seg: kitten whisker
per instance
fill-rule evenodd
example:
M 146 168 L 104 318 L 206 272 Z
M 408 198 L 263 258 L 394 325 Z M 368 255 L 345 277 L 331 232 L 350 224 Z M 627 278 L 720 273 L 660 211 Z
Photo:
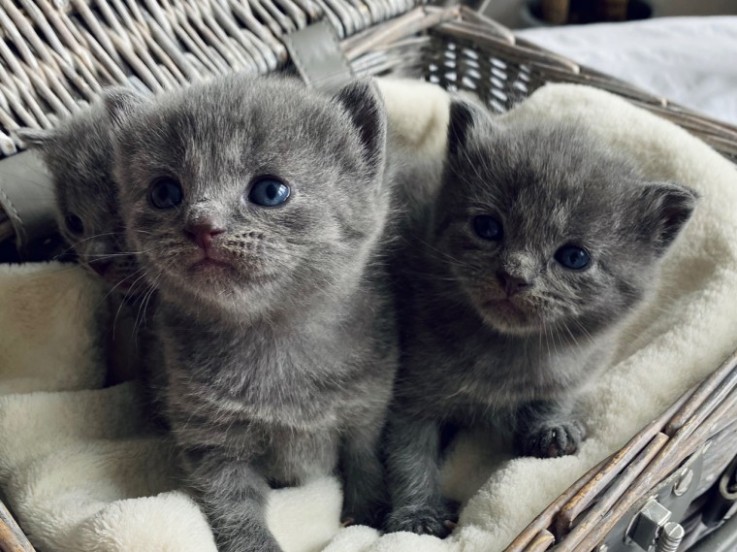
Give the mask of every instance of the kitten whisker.
M 138 330 L 140 330 L 139 319 L 142 325 L 148 319 L 147 317 L 148 307 L 151 299 L 158 289 L 157 287 L 161 274 L 159 274 L 149 286 L 148 292 L 144 292 L 143 298 L 140 302 L 133 331 L 134 335 L 138 335 Z

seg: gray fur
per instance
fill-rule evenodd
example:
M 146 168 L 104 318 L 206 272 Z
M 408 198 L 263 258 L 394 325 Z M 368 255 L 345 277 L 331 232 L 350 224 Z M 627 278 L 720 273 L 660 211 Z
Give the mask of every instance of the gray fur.
M 697 194 L 676 184 L 645 182 L 637 167 L 575 124 L 499 124 L 485 111 L 470 103 L 454 102 L 451 107 L 447 166 L 434 213 L 401 271 L 404 294 L 401 316 L 403 354 L 386 440 L 389 486 L 394 508 L 386 528 L 444 535 L 449 531 L 444 521 L 452 517 L 440 494 L 438 476 L 441 457 L 439 438 L 442 425 L 492 426 L 511 431 L 520 454 L 547 457 L 576 453 L 586 429 L 573 413 L 576 396 L 582 385 L 606 368 L 623 320 L 649 295 L 658 276 L 659 261 L 691 215 Z M 594 262 L 581 272 L 564 268 L 554 258 L 555 251 L 567 242 L 586 247 Z M 473 231 L 472 219 L 479 214 L 492 215 L 502 222 L 505 237 L 500 241 L 482 240 Z M 504 272 L 529 284 L 528 289 L 509 297 L 498 274 Z
M 221 552 L 280 550 L 264 523 L 264 501 L 268 487 L 300 484 L 340 468 L 344 479 L 344 517 L 359 523 L 376 523 L 384 496 L 383 474 L 376 450 L 398 360 L 391 298 L 376 251 L 382 240 L 389 206 L 389 189 L 384 180 L 385 114 L 377 93 L 365 83 L 350 84 L 332 99 L 308 90 L 295 81 L 234 75 L 148 100 L 123 92 L 111 92 L 106 99 L 114 125 L 117 179 L 121 184 L 121 205 L 130 243 L 141 253 L 139 259 L 150 283 L 158 288 L 160 300 L 157 322 L 164 349 L 167 414 L 193 490 L 210 519 Z M 289 200 L 280 207 L 259 207 L 246 200 L 250 184 L 256 176 L 277 175 L 293 187 Z M 226 231 L 216 237 L 213 252 L 226 266 L 195 267 L 203 253 L 184 235 L 187 224 L 208 219 Z M 179 180 L 184 191 L 184 201 L 174 209 L 156 210 L 148 202 L 149 185 L 161 175 Z
M 17 134 L 30 148 L 38 150 L 53 179 L 57 223 L 60 233 L 75 252 L 81 265 L 103 278 L 109 285 L 122 294 L 134 293 L 136 287 L 137 267 L 134 256 L 128 253 L 117 205 L 117 190 L 111 174 L 113 152 L 109 137 L 109 126 L 106 112 L 101 103 L 94 103 L 65 120 L 52 130 L 22 129 Z M 69 224 L 69 217 L 78 217 L 83 226 L 81 232 L 74 232 Z
M 55 215 L 59 231 L 76 255 L 80 265 L 105 281 L 111 292 L 107 296 L 112 322 L 109 328 L 107 345 L 108 383 L 113 384 L 140 376 L 145 380 L 147 390 L 158 387 L 156 365 L 153 361 L 155 344 L 149 332 L 154 292 L 141 277 L 141 272 L 132 253 L 125 242 L 125 234 L 118 208 L 117 189 L 112 176 L 113 149 L 109 134 L 109 121 L 105 107 L 100 102 L 84 108 L 51 130 L 24 129 L 17 132 L 27 146 L 38 151 L 52 177 L 55 201 Z M 82 225 L 81 231 L 75 232 L 69 224 L 69 217 L 77 217 Z M 152 396 L 150 402 L 155 404 L 156 398 Z

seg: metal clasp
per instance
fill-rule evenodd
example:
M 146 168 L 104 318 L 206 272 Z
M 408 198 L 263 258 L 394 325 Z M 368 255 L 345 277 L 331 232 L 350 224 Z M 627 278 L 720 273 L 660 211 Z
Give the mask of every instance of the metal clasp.
M 683 527 L 678 523 L 669 521 L 673 513 L 667 508 L 658 502 L 655 498 L 651 498 L 634 518 L 627 531 L 626 540 L 631 544 L 635 544 L 644 551 L 648 552 L 654 547 L 657 552 L 677 552 L 685 534 Z

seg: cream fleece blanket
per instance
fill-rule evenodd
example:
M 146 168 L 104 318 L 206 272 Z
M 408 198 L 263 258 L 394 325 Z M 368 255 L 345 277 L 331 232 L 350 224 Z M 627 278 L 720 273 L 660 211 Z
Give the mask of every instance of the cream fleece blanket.
M 466 502 L 457 531 L 445 541 L 403 533 L 382 536 L 367 527 L 339 528 L 340 488 L 331 477 L 301 488 L 274 491 L 269 500 L 268 523 L 286 551 L 369 552 L 500 551 L 542 509 L 591 466 L 617 449 L 691 385 L 705 377 L 737 344 L 737 192 L 737 172 L 729 162 L 685 132 L 606 93 L 572 85 L 550 85 L 503 118 L 579 120 L 639 162 L 652 179 L 679 181 L 703 193 L 693 218 L 665 264 L 662 283 L 654 303 L 633 321 L 618 354 L 618 363 L 590 387 L 585 405 L 591 435 L 577 456 L 549 460 L 515 459 L 479 435 L 463 435 L 444 473 L 447 493 Z M 215 551 L 212 536 L 202 513 L 186 494 L 178 490 L 169 441 L 149 431 L 138 404 L 139 393 L 132 382 L 100 390 L 103 378 L 98 330 L 103 322 L 103 290 L 79 269 L 55 264 L 0 267 L 0 486 L 27 533 L 43 552 Z M 393 139 L 415 153 L 419 168 L 436 167 L 443 155 L 448 96 L 427 84 L 386 81 L 381 84 L 390 114 Z

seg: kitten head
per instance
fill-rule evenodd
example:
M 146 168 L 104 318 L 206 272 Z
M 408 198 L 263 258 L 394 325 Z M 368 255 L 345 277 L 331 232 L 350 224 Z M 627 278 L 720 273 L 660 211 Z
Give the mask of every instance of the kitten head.
M 141 252 L 139 258 L 149 278 L 170 301 L 233 311 L 248 317 L 272 309 L 286 310 L 318 293 L 331 294 L 342 281 L 359 279 L 386 216 L 387 202 L 382 180 L 385 151 L 385 118 L 382 103 L 371 84 L 353 83 L 329 99 L 294 81 L 234 75 L 147 100 L 127 91 L 109 91 L 106 100 L 113 126 L 116 155 L 115 174 L 121 186 L 121 203 L 131 245 Z
M 545 123 L 498 123 L 482 108 L 468 102 L 453 102 L 448 133 L 448 162 L 432 228 L 442 256 L 470 302 L 487 324 L 501 332 L 520 335 L 555 331 L 567 334 L 592 333 L 612 325 L 641 300 L 657 276 L 658 263 L 690 217 L 697 199 L 696 193 L 677 184 L 645 181 L 631 161 L 609 150 L 580 125 Z
M 17 133 L 28 147 L 38 150 L 52 177 L 55 195 L 57 224 L 61 234 L 75 252 L 81 265 L 95 273 L 120 292 L 127 292 L 135 279 L 136 266 L 134 256 L 124 254 L 127 249 L 124 240 L 124 232 L 118 212 L 115 186 L 111 175 L 112 151 L 106 114 L 102 105 L 94 105 L 74 115 L 52 130 L 23 129 Z

